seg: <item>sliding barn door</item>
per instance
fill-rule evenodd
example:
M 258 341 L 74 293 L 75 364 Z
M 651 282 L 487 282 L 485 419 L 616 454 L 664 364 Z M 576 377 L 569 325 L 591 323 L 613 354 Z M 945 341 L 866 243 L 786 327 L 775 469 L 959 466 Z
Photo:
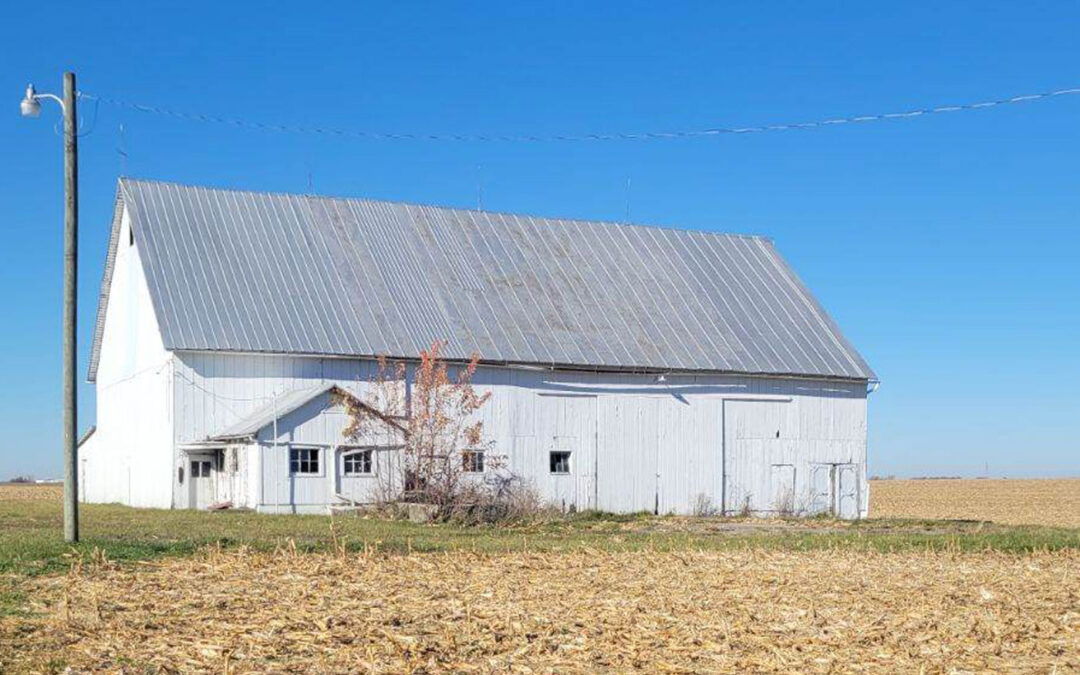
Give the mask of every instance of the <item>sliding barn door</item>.
M 537 396 L 538 406 L 537 427 L 538 445 L 541 450 L 537 458 L 539 466 L 534 467 L 538 487 L 544 495 L 558 506 L 580 510 L 596 508 L 596 426 L 597 400 L 595 396 L 583 395 L 543 394 Z

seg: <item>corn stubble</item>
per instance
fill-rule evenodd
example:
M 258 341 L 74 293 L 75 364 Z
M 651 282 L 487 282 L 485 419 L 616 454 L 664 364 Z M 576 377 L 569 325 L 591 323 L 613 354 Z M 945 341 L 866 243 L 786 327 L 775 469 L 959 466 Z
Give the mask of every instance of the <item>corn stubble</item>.
M 976 519 L 1006 524 L 1080 527 L 1080 479 L 958 479 L 880 480 L 871 481 L 870 517 L 877 518 Z
M 0 484 L 0 501 L 31 501 L 38 502 L 43 501 L 61 503 L 63 492 L 62 486 L 55 484 Z
M 0 658 L 10 671 L 44 670 L 58 656 L 75 672 L 260 672 L 459 673 L 734 672 L 828 673 L 1075 672 L 1080 669 L 1080 552 L 1064 551 L 1019 556 L 994 553 L 819 551 L 654 552 L 472 553 L 384 555 L 371 548 L 365 553 L 298 554 L 286 548 L 273 553 L 210 549 L 194 557 L 120 566 L 98 558 L 74 566 L 69 576 L 35 579 L 33 613 L 0 621 Z

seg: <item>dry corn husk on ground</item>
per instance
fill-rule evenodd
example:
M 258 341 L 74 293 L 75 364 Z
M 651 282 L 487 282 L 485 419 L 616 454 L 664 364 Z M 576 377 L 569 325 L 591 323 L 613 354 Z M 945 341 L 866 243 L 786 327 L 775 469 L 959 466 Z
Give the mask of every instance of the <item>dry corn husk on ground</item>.
M 12 672 L 68 667 L 74 672 L 601 673 L 605 672 L 684 673 L 939 673 L 972 672 L 1063 673 L 1080 671 L 1080 555 L 1075 550 L 1015 556 L 997 553 L 781 551 L 603 553 L 587 550 L 567 553 L 335 554 L 258 553 L 209 549 L 194 557 L 123 566 L 99 560 L 76 565 L 70 575 L 34 580 L 32 614 L 0 620 L 0 660 Z

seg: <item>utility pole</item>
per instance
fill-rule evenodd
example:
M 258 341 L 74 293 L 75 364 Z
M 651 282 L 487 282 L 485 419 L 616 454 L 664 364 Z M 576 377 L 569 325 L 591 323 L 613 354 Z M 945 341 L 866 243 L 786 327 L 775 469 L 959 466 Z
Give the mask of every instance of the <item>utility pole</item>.
M 77 314 L 78 188 L 76 90 L 75 73 L 65 72 L 63 78 L 65 210 L 64 223 L 63 341 L 63 423 L 64 475 L 64 536 L 66 542 L 74 543 L 79 541 L 78 514 L 77 402 L 76 328 Z
M 63 404 L 62 427 L 64 494 L 63 502 L 64 536 L 66 543 L 76 543 L 79 539 L 78 516 L 77 424 L 76 322 L 78 198 L 77 138 L 78 134 L 76 108 L 77 92 L 74 72 L 66 72 L 63 76 L 63 98 L 47 93 L 38 94 L 31 83 L 19 108 L 24 117 L 39 117 L 42 99 L 49 99 L 61 104 L 64 120 L 64 197 L 65 203 L 63 265 L 63 311 L 62 386 Z

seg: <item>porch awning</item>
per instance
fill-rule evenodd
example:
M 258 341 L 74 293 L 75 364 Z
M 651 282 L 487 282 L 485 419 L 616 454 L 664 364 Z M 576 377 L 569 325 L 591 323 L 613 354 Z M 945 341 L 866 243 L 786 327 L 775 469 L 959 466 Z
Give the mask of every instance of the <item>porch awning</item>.
M 355 396 L 357 395 L 345 384 L 329 381 L 294 389 L 278 395 L 239 420 L 208 436 L 207 441 L 225 441 L 250 438 L 264 428 L 299 408 L 318 396 L 333 390 L 337 390 Z

